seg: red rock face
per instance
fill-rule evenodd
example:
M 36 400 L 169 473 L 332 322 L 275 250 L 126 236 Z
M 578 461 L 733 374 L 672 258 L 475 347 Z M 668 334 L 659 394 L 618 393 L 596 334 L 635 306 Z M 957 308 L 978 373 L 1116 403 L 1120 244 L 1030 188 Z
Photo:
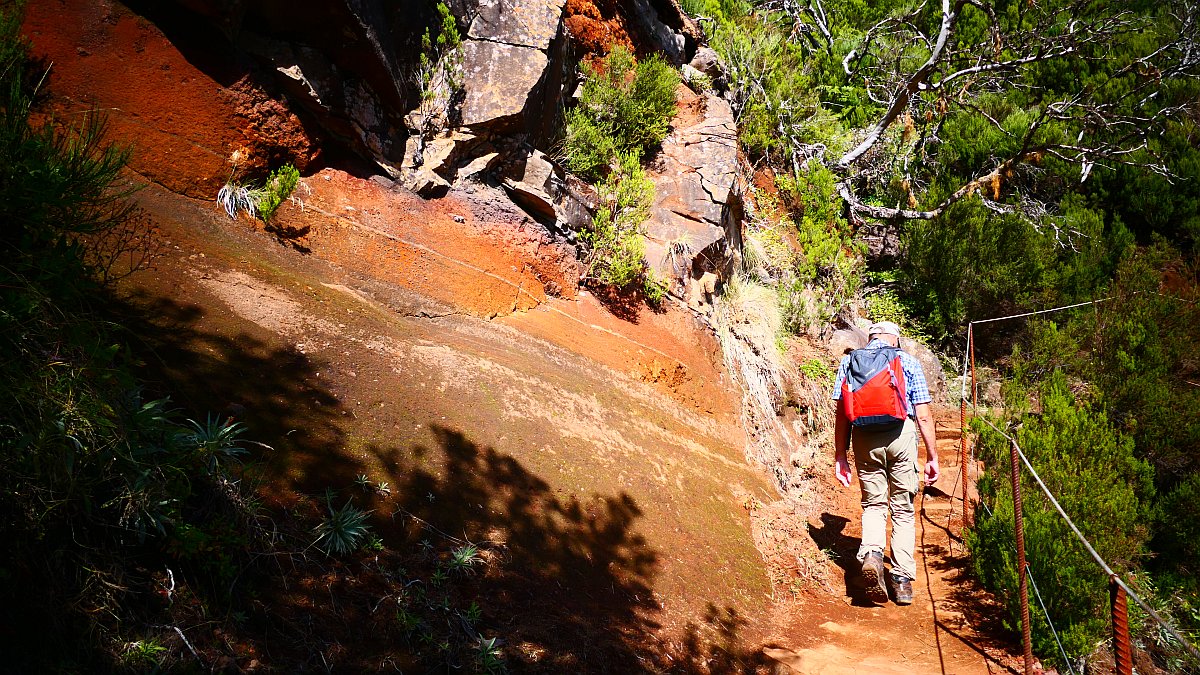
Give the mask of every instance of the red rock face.
M 607 55 L 616 46 L 623 46 L 632 51 L 635 47 L 626 20 L 613 0 L 567 0 L 564 13 L 564 23 L 574 42 L 584 53 L 584 60 L 589 62 Z
M 318 157 L 318 148 L 296 116 L 282 102 L 274 99 L 248 79 L 249 69 L 215 50 L 191 56 L 204 58 L 204 70 L 196 66 L 152 24 L 118 3 L 86 0 L 62 0 L 27 4 L 24 31 L 32 44 L 32 55 L 51 67 L 45 90 L 50 94 L 50 110 L 55 116 L 66 120 L 94 109 L 108 116 L 109 139 L 134 147 L 130 168 L 171 190 L 197 198 L 212 198 L 231 173 L 230 155 L 241 150 L 241 171 L 260 172 L 289 161 L 302 170 Z

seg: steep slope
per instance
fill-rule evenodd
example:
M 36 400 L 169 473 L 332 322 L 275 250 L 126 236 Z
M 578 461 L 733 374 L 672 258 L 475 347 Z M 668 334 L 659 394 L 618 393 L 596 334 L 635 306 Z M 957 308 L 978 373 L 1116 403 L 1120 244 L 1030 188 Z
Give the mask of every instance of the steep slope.
M 826 541 L 819 518 L 805 531 L 803 519 L 821 504 L 780 500 L 771 479 L 747 459 L 740 395 L 726 372 L 710 329 L 692 313 L 670 304 L 665 311 L 578 291 L 579 267 L 568 239 L 518 209 L 497 189 L 475 184 L 426 201 L 356 160 L 321 169 L 324 129 L 290 110 L 285 99 L 254 83 L 253 66 L 195 43 L 175 44 L 153 23 L 116 3 L 71 2 L 34 4 L 26 24 L 39 54 L 56 63 L 48 86 L 50 110 L 64 116 L 92 106 L 108 110 L 113 137 L 132 145 L 137 182 L 151 184 L 136 196 L 164 250 L 153 266 L 122 285 L 123 319 L 146 357 L 148 377 L 190 410 L 233 413 L 262 444 L 262 492 L 279 514 L 328 487 L 345 490 L 362 475 L 391 489 L 373 496 L 374 523 L 390 547 L 419 547 L 421 534 L 477 542 L 487 550 L 490 564 L 477 582 L 488 627 L 503 638 L 512 668 L 539 672 L 768 671 L 789 665 L 803 672 L 845 672 L 878 666 L 866 653 L 875 641 L 904 643 L 915 623 L 938 638 L 940 598 L 913 612 L 843 605 L 839 577 L 830 592 L 805 590 L 794 603 L 771 603 L 795 581 L 840 570 L 823 559 L 801 560 L 779 541 L 800 542 L 799 549 L 850 547 L 853 527 Z M 254 620 L 270 627 L 265 636 L 240 636 L 229 667 L 251 668 L 260 656 L 304 651 L 272 630 L 300 622 L 323 632 L 319 658 L 353 670 L 379 669 L 404 645 L 378 644 L 363 626 L 382 619 L 345 588 L 358 582 L 338 564 L 327 585 L 299 586 L 265 602 Z M 231 173 L 234 154 L 256 171 L 290 159 L 306 170 L 297 201 L 284 205 L 268 230 L 246 219 L 230 221 L 210 199 Z M 949 657 L 927 650 L 911 669 L 979 668 L 970 637 L 946 641 Z M 843 495 L 827 514 L 853 522 L 856 506 Z M 202 626 L 188 628 L 194 642 L 217 644 L 223 637 Z M 268 662 L 268 667 L 318 668 L 315 650 L 304 660 Z M 962 564 L 927 547 L 931 566 Z M 956 593 L 948 583 L 932 587 L 935 593 Z M 815 467 L 793 467 L 810 479 Z
M 196 202 L 153 187 L 139 193 L 138 201 L 153 218 L 168 249 L 152 271 L 136 274 L 124 288 L 131 306 L 149 319 L 133 327 L 156 357 L 149 370 L 183 395 L 188 408 L 236 411 L 249 427 L 250 435 L 268 444 L 266 488 L 278 505 L 290 504 L 292 495 L 349 486 L 359 473 L 392 484 L 395 496 L 378 500 L 377 514 L 411 512 L 445 533 L 501 546 L 507 560 L 496 571 L 488 610 L 526 656 L 550 671 L 572 667 L 625 672 L 656 642 L 681 644 L 684 634 L 722 616 L 740 617 L 731 647 L 760 635 L 771 588 L 750 535 L 746 501 L 773 499 L 767 479 L 744 461 L 738 427 L 675 401 L 641 380 L 638 371 L 622 372 L 502 324 L 475 319 L 454 308 L 285 247 L 256 231 L 231 224 L 211 203 Z M 572 334 L 600 353 L 629 351 L 629 338 L 572 321 Z

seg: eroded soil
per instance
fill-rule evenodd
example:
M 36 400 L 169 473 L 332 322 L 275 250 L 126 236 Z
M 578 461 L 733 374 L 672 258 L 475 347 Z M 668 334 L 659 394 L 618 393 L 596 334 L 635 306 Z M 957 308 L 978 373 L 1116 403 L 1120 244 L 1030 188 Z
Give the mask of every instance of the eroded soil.
M 541 672 L 641 670 L 639 656 L 652 652 L 684 659 L 709 647 L 685 647 L 688 636 L 707 635 L 732 649 L 760 642 L 772 590 L 750 533 L 747 499 L 769 502 L 773 494 L 763 474 L 743 460 L 741 435 L 727 401 L 721 387 L 669 396 L 689 380 L 638 367 L 643 363 L 705 364 L 713 378 L 711 356 L 682 340 L 657 342 L 652 352 L 636 346 L 645 335 L 628 336 L 574 317 L 565 333 L 544 321 L 541 330 L 606 356 L 595 360 L 501 322 L 480 320 L 455 308 L 290 248 L 243 221 L 233 223 L 211 202 L 194 201 L 151 186 L 137 196 L 156 224 L 166 249 L 154 268 L 131 277 L 122 289 L 132 313 L 148 319 L 130 327 L 151 357 L 147 372 L 189 409 L 231 412 L 247 423 L 249 436 L 271 447 L 261 453 L 265 490 L 280 509 L 327 488 L 346 489 L 360 473 L 393 486 L 391 495 L 376 498 L 377 527 L 387 534 L 390 519 L 414 514 L 441 532 L 497 546 L 503 552 L 485 610 L 517 649 L 509 658 Z M 384 540 L 394 546 L 415 545 L 398 537 Z

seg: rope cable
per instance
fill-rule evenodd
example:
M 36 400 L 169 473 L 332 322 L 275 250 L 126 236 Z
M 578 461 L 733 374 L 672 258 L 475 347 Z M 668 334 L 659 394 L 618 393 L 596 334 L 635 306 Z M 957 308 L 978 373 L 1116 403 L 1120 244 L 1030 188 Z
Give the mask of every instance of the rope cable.
M 985 422 L 1012 443 L 1023 463 L 1056 510 L 1092 557 L 1110 578 L 1116 583 L 1151 617 L 1188 651 L 1195 658 L 1200 659 L 1200 651 L 1188 641 L 1182 637 L 1178 631 L 1143 600 L 1108 564 L 1099 554 L 1070 518 L 1036 471 L 1015 440 L 984 417 Z
M 1038 603 L 1041 608 L 1055 640 L 1063 659 L 1072 675 L 1076 675 L 1071 662 L 1067 655 L 1059 637 L 1058 633 L 1047 610 L 1031 569 L 1028 564 L 1025 571 L 1032 586 Z
M 1114 299 L 1115 295 L 1105 298 L 1078 303 L 1070 305 L 1034 311 L 1011 315 L 978 320 L 969 322 L 969 326 L 976 324 L 986 323 L 1049 313 L 1105 302 Z

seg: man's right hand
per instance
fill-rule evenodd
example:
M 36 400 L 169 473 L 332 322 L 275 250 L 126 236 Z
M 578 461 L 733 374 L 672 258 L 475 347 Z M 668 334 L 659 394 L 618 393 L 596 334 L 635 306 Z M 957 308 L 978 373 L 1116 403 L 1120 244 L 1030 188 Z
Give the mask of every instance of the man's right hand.
M 839 456 L 835 458 L 835 477 L 845 488 L 850 486 L 852 474 L 846 456 Z

